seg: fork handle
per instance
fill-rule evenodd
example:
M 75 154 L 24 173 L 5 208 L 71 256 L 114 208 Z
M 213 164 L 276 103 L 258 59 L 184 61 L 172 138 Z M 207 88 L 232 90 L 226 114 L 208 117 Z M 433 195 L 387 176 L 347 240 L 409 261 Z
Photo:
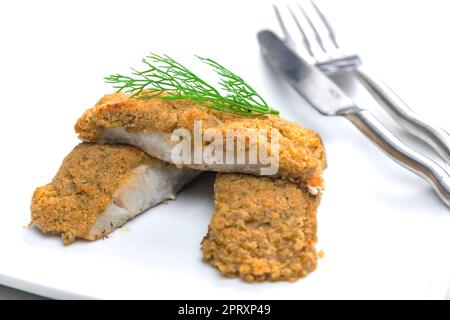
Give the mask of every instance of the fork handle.
M 443 168 L 433 161 L 415 151 L 400 140 L 367 110 L 361 109 L 357 107 L 344 109 L 340 114 L 349 120 L 363 133 L 389 156 L 398 163 L 426 180 L 432 185 L 437 194 L 447 207 L 450 207 L 450 176 Z
M 428 121 L 425 121 L 409 108 L 407 104 L 399 98 L 397 94 L 385 83 L 381 80 L 369 75 L 368 70 L 361 66 L 356 71 L 359 78 L 363 84 L 381 104 L 390 115 L 409 132 L 428 144 L 443 158 L 446 163 L 450 165 L 450 135 L 444 130 Z

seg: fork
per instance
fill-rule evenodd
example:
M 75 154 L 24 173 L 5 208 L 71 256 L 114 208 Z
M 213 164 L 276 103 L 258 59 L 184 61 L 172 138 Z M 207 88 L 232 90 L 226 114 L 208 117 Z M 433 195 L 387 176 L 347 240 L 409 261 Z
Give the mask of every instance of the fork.
M 287 12 L 284 19 L 279 7 L 274 4 L 274 11 L 287 43 L 291 48 L 311 62 L 328 75 L 336 74 L 344 70 L 352 71 L 372 95 L 384 108 L 393 119 L 410 133 L 423 141 L 434 149 L 442 158 L 448 167 L 450 163 L 450 135 L 444 130 L 420 117 L 406 105 L 390 87 L 381 80 L 373 76 L 363 67 L 361 58 L 356 54 L 347 54 L 339 45 L 334 31 L 329 21 L 313 0 L 309 0 L 310 4 L 310 9 L 296 1 L 295 5 L 304 18 L 303 23 L 290 4 L 286 4 Z M 301 39 L 300 44 L 288 30 L 285 20 L 290 18 L 297 28 Z M 308 27 L 313 36 L 306 33 Z M 300 52 L 302 48 L 304 52 Z

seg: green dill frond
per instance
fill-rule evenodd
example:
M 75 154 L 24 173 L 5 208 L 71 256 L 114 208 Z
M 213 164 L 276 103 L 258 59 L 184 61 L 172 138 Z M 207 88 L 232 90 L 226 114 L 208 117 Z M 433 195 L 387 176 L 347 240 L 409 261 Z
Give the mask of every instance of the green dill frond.
M 223 94 L 216 88 L 200 78 L 184 66 L 167 55 L 158 55 L 153 53 L 142 60 L 147 69 L 140 71 L 133 69 L 130 76 L 115 74 L 104 78 L 107 83 L 112 83 L 114 88 L 129 94 L 134 98 L 147 99 L 163 93 L 166 93 L 159 98 L 169 100 L 191 100 L 197 102 L 200 106 L 237 115 L 251 116 L 269 114 L 279 114 L 277 110 L 271 109 L 261 96 L 248 84 L 241 78 L 212 59 L 199 57 L 200 61 L 210 66 L 220 77 L 219 85 Z

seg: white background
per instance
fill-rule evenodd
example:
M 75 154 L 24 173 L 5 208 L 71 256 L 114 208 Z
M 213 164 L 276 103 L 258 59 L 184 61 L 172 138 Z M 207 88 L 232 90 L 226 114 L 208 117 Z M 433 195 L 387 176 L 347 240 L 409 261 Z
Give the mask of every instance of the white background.
M 267 69 L 260 56 L 255 35 L 262 28 L 277 28 L 269 1 L 142 1 L 3 1 L 0 5 L 1 136 L 3 140 L 0 166 L 1 182 L 0 283 L 56 298 L 84 296 L 104 298 L 445 298 L 448 288 L 450 269 L 449 244 L 450 213 L 439 201 L 426 183 L 390 161 L 344 120 L 319 116 Z M 325 251 L 325 257 L 312 275 L 294 284 L 285 283 L 249 285 L 236 280 L 225 280 L 212 268 L 200 262 L 199 243 L 206 230 L 212 208 L 211 176 L 200 180 L 174 202 L 154 209 L 128 225 L 130 232 L 117 231 L 110 239 L 91 244 L 80 242 L 65 249 L 55 237 L 43 237 L 38 232 L 22 229 L 29 221 L 29 203 L 34 188 L 51 180 L 64 156 L 78 143 L 72 127 L 78 116 L 112 88 L 101 81 L 103 76 L 117 72 L 125 72 L 149 52 L 167 53 L 188 64 L 193 63 L 192 54 L 211 57 L 240 74 L 286 117 L 318 131 L 324 139 L 328 153 L 329 167 L 326 174 L 327 190 L 319 211 L 319 247 Z M 361 54 L 365 62 L 379 73 L 413 109 L 450 130 L 449 72 L 450 62 L 448 2 L 439 0 L 415 1 L 318 0 L 334 25 L 342 45 Z M 406 136 L 351 80 L 346 87 L 363 107 L 371 109 L 405 140 L 436 159 L 427 147 Z

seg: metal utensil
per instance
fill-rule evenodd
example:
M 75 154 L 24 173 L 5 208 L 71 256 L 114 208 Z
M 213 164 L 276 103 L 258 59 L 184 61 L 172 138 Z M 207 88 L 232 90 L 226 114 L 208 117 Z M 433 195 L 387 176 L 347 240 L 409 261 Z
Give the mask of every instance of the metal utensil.
M 398 163 L 420 176 L 429 182 L 443 202 L 450 207 L 450 176 L 445 170 L 433 161 L 415 151 L 403 143 L 368 111 L 357 106 L 354 101 L 343 92 L 336 84 L 317 68 L 304 60 L 271 31 L 260 31 L 257 36 L 264 56 L 270 65 L 277 70 L 292 87 L 300 94 L 317 110 L 323 115 L 332 116 L 343 116 L 352 122 L 355 126 L 388 155 Z
M 301 45 L 307 50 L 303 54 L 307 55 L 307 60 L 311 60 L 316 66 L 329 75 L 336 74 L 343 70 L 353 71 L 358 78 L 375 99 L 382 105 L 392 118 L 409 132 L 429 145 L 450 165 L 450 135 L 444 130 L 421 117 L 409 108 L 387 84 L 372 75 L 362 64 L 361 58 L 356 54 L 347 54 L 339 45 L 335 33 L 328 20 L 313 0 L 309 0 L 309 5 L 302 5 L 297 1 L 294 6 L 287 4 L 284 15 L 281 9 L 274 4 L 275 13 L 288 43 L 293 49 L 298 50 Z M 296 41 L 295 37 L 289 31 L 286 25 L 286 19 L 292 19 L 299 31 L 300 41 Z M 312 35 L 308 36 L 305 32 L 308 28 Z M 303 16 L 302 20 L 299 15 Z

